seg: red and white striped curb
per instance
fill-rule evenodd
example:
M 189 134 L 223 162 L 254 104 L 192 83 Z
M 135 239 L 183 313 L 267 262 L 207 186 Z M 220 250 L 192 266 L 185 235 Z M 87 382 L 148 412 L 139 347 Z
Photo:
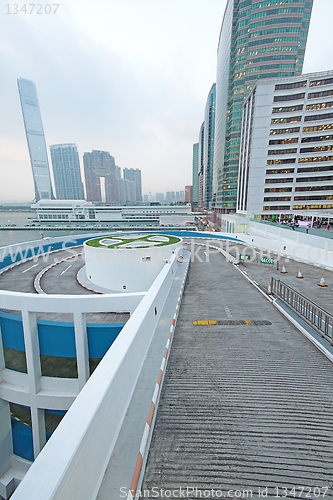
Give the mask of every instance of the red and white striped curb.
M 138 455 L 128 494 L 127 500 L 132 500 L 136 498 L 136 491 L 142 469 L 142 467 L 148 440 L 152 427 L 152 423 L 157 405 L 157 402 L 160 391 L 169 353 L 175 327 L 179 311 L 179 309 L 186 281 L 190 262 L 190 257 L 189 257 L 185 272 L 185 274 L 180 291 L 174 315 L 172 321 L 162 361 L 156 383 L 144 431 L 142 438 Z
M 84 253 L 82 252 L 75 255 L 72 255 L 68 257 L 55 262 L 46 267 L 39 272 L 36 276 L 34 280 L 34 287 L 37 293 L 42 294 L 46 294 L 41 287 L 40 284 L 41 279 L 46 272 L 50 269 L 58 265 L 59 264 L 82 255 Z
M 79 273 L 81 269 L 79 270 L 78 271 L 76 277 L 77 281 L 81 286 L 89 291 L 99 294 L 103 294 L 103 292 L 97 291 L 84 285 L 80 280 L 78 276 Z

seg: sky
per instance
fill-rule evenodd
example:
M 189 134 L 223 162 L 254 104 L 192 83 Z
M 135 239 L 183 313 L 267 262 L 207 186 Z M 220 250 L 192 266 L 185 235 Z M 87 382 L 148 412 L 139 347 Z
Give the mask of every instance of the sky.
M 192 184 L 192 144 L 198 141 L 199 128 L 203 120 L 206 98 L 216 78 L 216 51 L 226 0 L 58 0 L 58 4 L 47 4 L 45 0 L 38 4 L 25 4 L 17 0 L 19 12 L 15 14 L 12 0 L 4 0 L 0 3 L 0 202 L 31 202 L 34 197 L 33 181 L 16 80 L 19 76 L 33 81 L 36 85 L 47 147 L 60 143 L 76 143 L 82 168 L 84 152 L 92 151 L 94 148 L 110 152 L 120 168 L 139 168 L 142 172 L 143 194 L 184 190 L 185 185 Z M 333 34 L 332 34 L 333 0 L 314 0 L 303 73 L 333 70 Z M 29 14 L 32 5 L 36 5 L 33 12 Z M 51 15 L 46 13 L 51 5 Z M 24 12 L 24 5 L 27 6 L 27 14 Z

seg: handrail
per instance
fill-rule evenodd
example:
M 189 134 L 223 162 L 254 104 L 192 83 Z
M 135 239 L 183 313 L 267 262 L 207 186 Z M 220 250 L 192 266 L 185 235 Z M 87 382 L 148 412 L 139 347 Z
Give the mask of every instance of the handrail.
M 320 333 L 321 336 L 329 341 L 331 346 L 333 343 L 333 315 L 304 296 L 280 280 L 276 279 L 272 277 L 271 284 L 272 282 L 272 293 L 282 300 L 286 304 L 295 311 Z

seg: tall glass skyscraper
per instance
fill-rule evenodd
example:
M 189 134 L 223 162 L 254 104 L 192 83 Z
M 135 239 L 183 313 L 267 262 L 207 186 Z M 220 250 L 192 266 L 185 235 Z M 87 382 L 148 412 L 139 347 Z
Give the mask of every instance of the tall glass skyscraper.
M 51 159 L 57 199 L 72 200 L 83 200 L 84 198 L 83 186 L 81 176 L 78 151 L 75 144 L 69 143 L 71 144 L 59 144 L 50 146 Z
M 213 171 L 214 149 L 215 112 L 216 84 L 214 83 L 211 88 L 207 98 L 205 109 L 204 124 L 204 141 L 203 148 L 204 146 L 203 157 L 203 208 L 212 209 L 212 189 Z
M 54 199 L 51 182 L 47 152 L 41 116 L 35 84 L 32 81 L 21 78 L 17 80 L 19 92 L 23 117 L 31 164 L 34 182 L 35 194 L 35 198 L 36 202 L 42 199 Z
M 196 207 L 198 206 L 198 178 L 199 156 L 199 143 L 194 143 L 196 144 L 193 144 L 192 167 L 192 187 L 193 185 L 192 194 L 192 201 L 191 199 L 192 204 Z M 156 197 L 156 201 L 158 201 L 157 198 L 157 194 Z
M 200 128 L 199 135 L 199 140 L 198 145 L 199 143 L 198 158 L 198 206 L 203 209 L 203 180 L 204 158 L 204 140 L 205 126 L 205 122 L 203 122 Z
M 313 0 L 228 0 L 222 23 L 218 47 L 216 93 L 213 187 L 212 199 L 215 210 L 219 212 L 234 212 L 236 208 L 239 153 L 243 103 L 258 79 L 264 78 L 296 76 L 302 72 L 305 51 Z

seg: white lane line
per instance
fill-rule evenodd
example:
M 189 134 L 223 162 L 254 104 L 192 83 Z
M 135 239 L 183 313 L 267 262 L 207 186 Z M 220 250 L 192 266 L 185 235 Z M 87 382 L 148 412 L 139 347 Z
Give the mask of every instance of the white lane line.
M 33 265 L 27 269 L 26 268 L 23 272 L 22 270 L 22 274 L 39 265 L 38 264 L 37 262 L 35 265 Z
M 69 265 L 65 270 L 60 273 L 60 275 L 63 275 L 68 269 L 72 267 L 72 265 Z

